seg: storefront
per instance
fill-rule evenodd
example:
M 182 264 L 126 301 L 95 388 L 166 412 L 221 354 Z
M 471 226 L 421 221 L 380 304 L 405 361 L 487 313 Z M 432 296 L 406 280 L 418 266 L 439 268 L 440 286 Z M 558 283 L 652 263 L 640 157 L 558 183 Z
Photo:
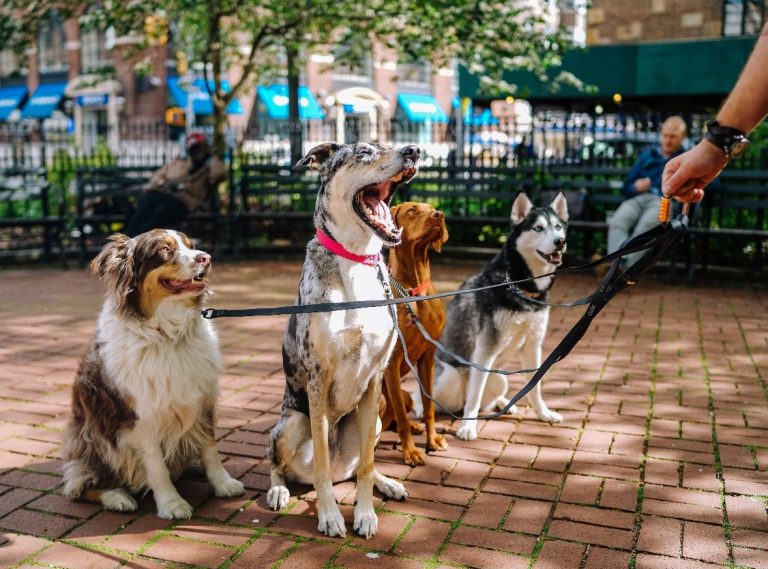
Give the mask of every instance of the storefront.
M 287 84 L 274 84 L 270 86 L 261 86 L 257 87 L 258 102 L 259 139 L 272 136 L 282 139 L 288 139 L 289 95 Z M 310 90 L 302 84 L 299 88 L 299 118 L 302 122 L 305 132 L 312 126 L 307 121 L 319 122 L 325 118 L 325 114 Z
M 116 149 L 119 143 L 119 112 L 122 102 L 120 95 L 122 88 L 119 82 L 112 80 L 104 80 L 95 76 L 83 75 L 71 80 L 68 84 L 65 92 L 74 102 L 73 111 L 75 138 L 79 147 L 92 148 L 101 141 L 106 142 L 112 149 Z
M 172 108 L 177 107 L 185 116 L 187 127 L 211 126 L 214 109 L 210 94 L 215 88 L 213 81 L 209 81 L 207 86 L 204 79 L 199 78 L 189 82 L 185 77 L 169 77 L 167 83 L 171 101 L 169 107 Z M 242 115 L 244 111 L 242 106 L 237 99 L 233 99 L 226 108 L 226 114 L 231 115 Z M 232 89 L 228 81 L 223 80 L 221 84 L 223 90 L 226 94 Z
M 435 125 L 449 123 L 449 117 L 431 94 L 399 93 L 397 97 L 397 107 L 395 111 L 395 120 L 393 138 L 395 142 L 416 142 L 422 144 L 432 143 L 436 139 L 434 131 Z

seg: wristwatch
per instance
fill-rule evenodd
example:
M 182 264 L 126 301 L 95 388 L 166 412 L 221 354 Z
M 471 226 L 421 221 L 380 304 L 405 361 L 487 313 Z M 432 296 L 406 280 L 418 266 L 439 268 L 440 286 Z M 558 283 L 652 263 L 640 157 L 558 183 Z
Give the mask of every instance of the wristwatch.
M 715 119 L 707 123 L 707 130 L 705 136 L 706 140 L 724 151 L 728 159 L 737 157 L 744 153 L 749 145 L 749 141 L 744 132 L 735 128 L 723 126 Z

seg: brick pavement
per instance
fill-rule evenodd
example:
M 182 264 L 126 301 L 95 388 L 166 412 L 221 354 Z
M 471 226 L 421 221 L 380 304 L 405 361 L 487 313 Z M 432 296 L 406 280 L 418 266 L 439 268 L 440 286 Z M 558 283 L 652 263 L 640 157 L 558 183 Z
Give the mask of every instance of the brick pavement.
M 268 432 L 278 413 L 282 392 L 280 346 L 284 317 L 217 321 L 226 368 L 221 380 L 219 443 L 228 470 L 246 484 L 248 494 L 238 499 L 212 499 L 204 479 L 183 478 L 179 490 L 195 507 L 193 520 L 173 523 L 155 517 L 151 498 L 143 498 L 136 514 L 107 513 L 90 504 L 68 502 L 60 496 L 59 445 L 68 410 L 69 387 L 77 361 L 90 338 L 102 291 L 99 283 L 82 271 L 23 270 L 0 273 L 0 543 L 0 567 L 63 567 L 68 568 L 159 567 L 424 567 L 649 568 L 768 567 L 768 351 L 767 294 L 746 289 L 681 288 L 647 280 L 612 302 L 572 354 L 551 371 L 544 389 L 548 403 L 566 417 L 561 425 L 540 424 L 525 407 L 522 416 L 485 423 L 472 444 L 448 436 L 449 450 L 428 457 L 426 466 L 413 469 L 401 464 L 395 433 L 385 433 L 375 456 L 382 471 L 404 480 L 412 496 L 407 502 L 377 501 L 381 531 L 370 542 L 350 534 L 345 540 L 322 538 L 317 532 L 312 488 L 297 487 L 288 511 L 277 515 L 264 507 L 269 468 L 264 456 Z M 218 265 L 214 280 L 217 308 L 292 303 L 299 270 L 298 262 Z M 475 268 L 473 264 L 433 266 L 435 281 L 442 291 L 454 287 Z M 566 276 L 555 287 L 556 299 L 579 298 L 595 283 L 591 277 Z M 554 309 L 547 349 L 552 347 L 579 315 L 581 310 Z M 335 487 L 350 530 L 355 485 L 349 482 Z M 455 426 L 443 417 L 439 428 L 453 434 Z M 503 364 L 516 367 L 511 356 Z

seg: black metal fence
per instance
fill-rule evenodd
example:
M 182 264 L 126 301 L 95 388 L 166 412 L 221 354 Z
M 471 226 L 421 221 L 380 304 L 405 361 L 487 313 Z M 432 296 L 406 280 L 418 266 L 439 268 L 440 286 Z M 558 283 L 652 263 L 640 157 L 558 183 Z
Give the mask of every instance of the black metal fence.
M 509 207 L 517 191 L 521 190 L 538 199 L 551 189 L 565 189 L 588 196 L 593 205 L 590 217 L 573 224 L 573 252 L 582 258 L 605 246 L 605 218 L 618 202 L 622 177 L 642 149 L 656 142 L 662 117 L 595 117 L 551 113 L 534 116 L 529 125 L 518 122 L 457 125 L 453 123 L 421 124 L 391 122 L 377 130 L 382 140 L 421 145 L 425 154 L 421 174 L 397 198 L 426 201 L 445 212 L 451 224 L 451 241 L 447 250 L 495 249 L 507 233 Z M 106 235 L 122 228 L 142 183 L 154 169 L 183 153 L 180 137 L 163 124 L 124 129 L 117 140 L 96 136 L 88 144 L 50 132 L 0 127 L 0 259 L 84 260 L 100 247 Z M 312 175 L 291 172 L 288 143 L 279 137 L 253 140 L 232 131 L 229 138 L 237 149 L 228 151 L 229 175 L 204 213 L 200 211 L 187 230 L 197 233 L 220 253 L 237 256 L 261 249 L 290 246 L 301 248 L 311 233 L 311 218 L 317 181 Z M 763 267 L 768 247 L 768 202 L 765 154 L 758 153 L 730 165 L 724 176 L 726 190 L 716 197 L 711 194 L 701 210 L 697 250 L 706 254 L 697 263 Z M 332 139 L 331 125 L 320 123 L 304 147 Z M 694 141 L 705 117 L 689 118 Z M 86 187 L 111 196 L 110 201 L 86 196 Z M 125 192 L 125 199 L 112 199 Z

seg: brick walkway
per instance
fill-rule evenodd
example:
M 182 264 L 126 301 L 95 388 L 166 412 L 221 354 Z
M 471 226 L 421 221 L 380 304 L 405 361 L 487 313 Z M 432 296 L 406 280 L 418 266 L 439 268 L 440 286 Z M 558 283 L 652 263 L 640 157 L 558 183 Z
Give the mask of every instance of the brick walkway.
M 393 433 L 386 433 L 376 455 L 380 469 L 405 481 L 411 496 L 406 502 L 378 502 L 381 529 L 375 539 L 324 539 L 317 533 L 313 493 L 305 486 L 284 515 L 265 510 L 263 495 L 268 486 L 268 464 L 264 457 L 268 431 L 275 421 L 282 393 L 280 346 L 284 317 L 218 321 L 226 367 L 222 380 L 218 444 L 230 472 L 249 488 L 243 499 L 212 499 L 204 479 L 185 478 L 179 490 L 196 508 L 191 522 L 173 523 L 155 517 L 151 497 L 143 500 L 138 514 L 105 513 L 93 504 L 68 502 L 59 495 L 59 444 L 68 413 L 69 387 L 78 358 L 89 340 L 102 291 L 100 284 L 80 271 L 5 271 L 0 277 L 0 538 L 0 567 L 233 567 L 428 567 L 645 568 L 768 567 L 768 320 L 768 294 L 747 290 L 670 287 L 647 280 L 616 298 L 571 355 L 550 372 L 544 391 L 551 407 L 565 415 L 563 424 L 549 426 L 533 419 L 528 409 L 522 419 L 505 419 L 483 424 L 478 440 L 468 444 L 449 435 L 449 450 L 428 457 L 427 465 L 414 469 L 402 465 Z M 253 263 L 217 266 L 215 307 L 292 303 L 299 270 L 296 263 Z M 562 277 L 554 290 L 557 299 L 583 296 L 594 283 L 592 277 Z M 439 289 L 455 288 L 474 266 L 433 267 Z M 582 311 L 554 309 L 547 352 Z M 350 534 L 354 484 L 336 485 Z M 441 426 L 451 434 L 455 427 L 444 419 Z M 513 357 L 503 364 L 516 367 Z

